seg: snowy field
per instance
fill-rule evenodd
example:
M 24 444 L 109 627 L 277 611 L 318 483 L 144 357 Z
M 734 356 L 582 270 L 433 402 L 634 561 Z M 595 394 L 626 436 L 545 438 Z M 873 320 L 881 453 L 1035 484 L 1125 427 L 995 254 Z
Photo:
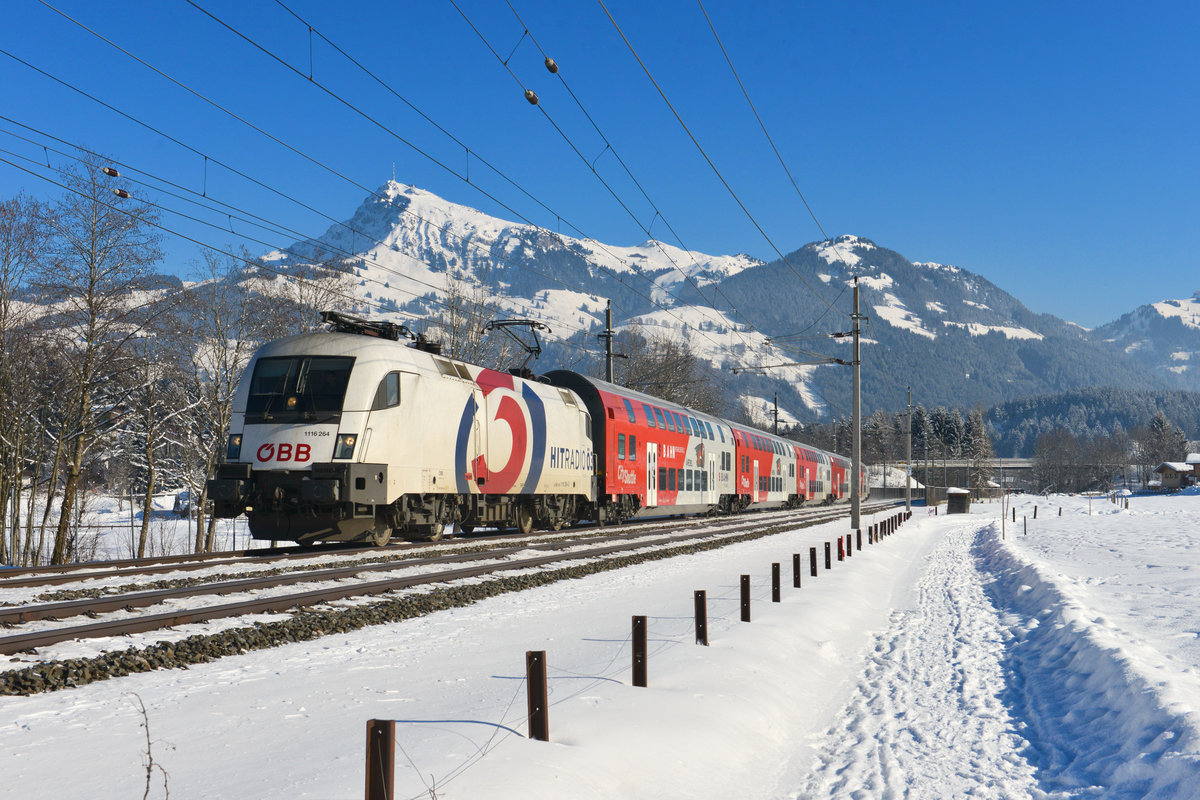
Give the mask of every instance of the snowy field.
M 1059 798 L 1200 798 L 1200 495 L 1132 499 L 1128 512 L 1099 497 L 1016 497 L 1017 520 L 1001 539 L 999 503 L 977 504 L 969 516 L 929 516 L 922 507 L 898 533 L 792 589 L 790 557 L 845 532 L 844 522 L 508 595 L 416 620 L 227 659 L 187 670 L 141 674 L 47 695 L 0 698 L 0 797 L 140 798 L 145 790 L 147 744 L 139 702 L 147 709 L 155 770 L 150 796 L 181 798 L 362 798 L 366 720 L 397 719 L 396 798 Z M 549 744 L 526 739 L 524 651 L 547 650 L 551 699 Z M 629 627 L 633 613 L 650 616 L 649 689 L 630 686 Z M 708 590 L 711 647 L 693 644 L 692 593 Z M 738 620 L 738 575 L 753 575 L 753 622 Z M 770 603 L 770 563 L 784 564 L 783 603 Z

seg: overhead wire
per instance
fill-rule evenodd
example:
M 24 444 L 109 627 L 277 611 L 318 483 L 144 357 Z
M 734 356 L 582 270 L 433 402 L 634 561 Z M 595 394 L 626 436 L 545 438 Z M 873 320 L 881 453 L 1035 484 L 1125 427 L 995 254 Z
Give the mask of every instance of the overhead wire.
M 391 199 L 364 186 L 330 166 L 298 149 L 196 90 L 190 87 L 57 8 L 45 0 L 38 0 L 46 7 L 177 86 L 304 159 L 359 188 L 365 192 L 391 204 Z M 374 118 L 314 79 L 306 77 L 306 80 L 383 130 L 456 177 L 462 179 L 486 197 L 514 215 L 536 230 L 561 241 L 561 236 L 538 225 L 513 208 L 437 159 L 432 157 Z M 298 75 L 305 76 L 293 66 L 190 0 L 184 0 L 195 8 Z M 619 274 L 599 263 L 599 268 L 624 287 L 674 318 L 685 328 L 688 324 L 667 308 L 622 280 Z M 621 259 L 596 240 L 590 241 L 636 273 L 638 269 Z M 586 234 L 560 215 L 555 215 L 585 238 Z M 5 54 L 23 63 L 28 63 L 6 52 Z M 699 335 L 706 336 L 703 331 Z
M 295 273 L 279 270 L 257 259 L 247 258 L 239 253 L 202 240 L 171 227 L 154 221 L 146 221 L 154 228 L 193 243 L 211 252 L 226 256 L 243 263 L 247 267 L 302 284 L 317 286 L 316 282 Z M 392 313 L 393 309 L 381 302 L 327 287 L 320 287 L 354 307 L 370 308 L 379 313 Z M 130 199 L 163 211 L 218 230 L 225 230 L 214 223 L 191 216 L 177 210 L 131 194 Z M 66 184 L 1 157 L 0 161 L 26 173 L 73 193 L 83 196 L 80 191 Z M 448 324 L 438 318 L 422 317 L 405 311 L 405 315 L 432 328 L 446 328 Z M 592 356 L 591 351 L 579 344 L 566 339 L 556 343 L 569 349 L 577 349 Z M 272 249 L 278 249 L 270 243 L 242 234 L 234 234 Z M 41 164 L 28 158 L 0 148 L 0 152 L 7 153 L 27 162 Z M 126 215 L 130 215 L 128 211 L 110 203 L 100 204 Z M 400 290 L 419 299 L 426 299 L 406 290 Z M 66 175 L 61 169 L 49 167 L 51 171 Z M 138 307 L 148 306 L 158 301 L 150 300 Z M 430 298 L 431 302 L 447 305 L 436 298 Z
M 380 122 L 374 117 L 356 106 L 312 77 L 308 77 L 308 81 L 319 88 L 332 98 L 341 103 L 399 141 L 405 144 L 440 167 L 456 177 L 462 179 L 486 197 L 516 216 L 528 225 L 548 235 L 552 236 L 561 240 L 561 236 L 537 224 L 517 210 L 469 180 L 468 178 L 426 152 L 412 143 L 389 127 Z M 303 73 L 292 65 L 269 50 L 256 41 L 236 29 L 199 5 L 193 0 L 183 0 L 187 3 L 226 29 L 294 73 L 303 77 Z M 605 252 L 610 256 L 644 278 L 646 277 L 640 267 L 636 264 L 629 262 L 615 254 L 602 243 L 595 239 L 589 239 L 592 243 Z M 522 188 L 523 193 L 532 198 L 540 205 L 550 213 L 553 213 L 561 221 L 565 222 L 583 237 L 588 238 L 586 234 L 576 226 L 556 212 L 544 203 L 534 198 L 532 194 Z M 650 296 L 643 295 L 638 291 L 639 296 L 641 296 L 650 303 L 674 318 L 685 327 L 689 327 L 687 322 L 680 318 L 669 309 L 656 301 Z M 608 273 L 616 280 L 632 290 L 632 288 L 619 279 L 614 272 L 603 267 Z M 193 90 L 187 89 L 203 99 L 213 102 Z M 354 63 L 365 71 L 367 70 L 355 60 Z M 513 180 L 505 176 L 506 180 L 516 185 Z M 148 64 L 145 65 L 158 72 L 158 70 Z M 177 83 L 174 79 L 160 72 L 160 73 Z M 50 5 L 44 0 L 38 0 L 46 5 Z M 668 291 L 665 292 L 670 296 L 676 297 Z M 698 331 L 699 335 L 704 335 L 703 331 Z M 498 171 L 496 168 L 488 164 L 494 170 Z M 181 87 L 186 88 L 183 84 L 179 84 Z M 375 80 L 379 79 L 372 75 Z M 457 144 L 459 140 L 454 139 Z M 289 10 L 289 13 L 295 14 Z
M 809 291 L 832 310 L 836 310 L 800 273 L 781 251 L 770 236 L 746 206 L 684 121 L 617 22 L 603 0 L 597 0 L 619 35 L 662 99 L 715 174 L 743 212 L 783 262 Z
M 649 228 L 641 222 L 626 203 L 586 157 L 545 108 L 540 101 L 537 107 L 554 128 L 635 223 L 671 264 L 673 269 L 683 277 L 709 306 L 715 308 L 715 304 L 707 297 L 694 277 L 683 269 L 652 234 Z M 572 99 L 604 143 L 606 152 L 611 152 L 625 172 L 655 213 L 654 219 L 661 219 L 696 268 L 700 270 L 700 264 L 666 217 L 631 170 L 578 97 L 570 87 L 562 73 L 561 66 L 556 64 L 556 69 L 551 71 L 560 81 Z M 455 8 L 520 87 L 526 87 L 508 63 L 509 59 L 502 59 L 483 34 L 455 0 L 448 0 Z M 505 1 L 519 23 L 549 65 L 552 60 L 510 0 Z M 714 283 L 713 287 L 722 297 L 732 311 L 742 317 L 749 330 L 754 330 L 754 326 L 721 289 L 719 285 Z M 744 344 L 749 343 L 738 333 Z
M 403 289 L 369 276 L 356 275 L 360 280 L 378 285 L 387 289 L 402 292 L 422 301 L 448 308 L 448 304 L 438 298 L 437 294 L 446 288 L 398 271 L 373 258 L 341 248 L 329 243 L 321 243 L 330 253 L 343 255 L 346 261 L 355 260 L 364 265 L 370 264 L 382 271 L 401 279 L 426 287 L 434 293 L 432 297 Z M 230 218 L 268 229 L 277 228 L 275 232 L 296 236 L 301 241 L 305 236 L 300 232 L 269 220 L 211 196 L 205 195 L 205 199 L 224 207 L 253 218 L 237 217 L 193 199 L 123 174 L 124 179 L 183 201 L 225 215 Z M 198 193 L 171 181 L 115 159 L 107 159 L 112 163 L 132 172 L 140 174 L 193 195 Z M 28 129 L 97 158 L 108 158 L 84 147 L 71 143 L 0 114 L 1 119 Z M 77 155 L 54 148 L 49 148 L 38 142 L 0 128 L 1 132 L 48 150 L 60 156 L 81 161 Z M 298 255 L 289 248 L 281 247 L 231 231 L 236 236 L 242 237 L 292 256 Z M 419 257 L 407 253 L 397 248 L 392 248 L 406 257 L 431 268 L 434 266 Z M 554 319 L 555 324 L 575 331 L 586 335 L 590 330 L 572 326 L 558 319 Z M 521 309 L 520 304 L 513 303 L 519 310 L 523 310 L 530 316 L 535 316 L 529 308 Z M 501 299 L 512 302 L 517 299 L 500 294 Z M 207 221 L 194 220 L 215 228 L 219 226 Z M 163 205 L 164 210 L 174 213 L 180 213 Z M 0 149 L 15 156 L 22 157 L 10 151 Z M 481 288 L 485 288 L 482 283 L 475 282 Z
M 204 158 L 206 162 L 211 162 L 250 182 L 325 218 L 368 241 L 373 241 L 384 246 L 388 245 L 305 203 L 263 182 L 232 166 L 189 145 L 175 137 L 112 105 L 68 82 L 1 48 L 0 53 L 37 72 L 47 78 L 75 92 L 189 151 Z M 487 251 L 489 257 L 517 268 L 528 271 L 555 282 L 571 290 L 579 290 L 586 294 L 590 294 L 577 285 L 571 284 L 520 262 L 514 262 L 501 255 L 497 255 Z M 400 211 L 443 232 L 450 237 L 458 239 L 468 246 L 473 246 L 483 251 L 483 246 L 470 243 L 463 237 L 446 227 L 424 218 L 407 208 L 401 208 L 392 204 Z M 343 178 L 372 196 L 390 202 L 389 198 L 369 189 L 327 167 L 330 172 Z M 26 128 L 23 123 L 1 115 L 0 117 Z M 637 294 L 637 290 L 617 278 L 618 282 Z M 484 287 L 494 291 L 495 287 Z M 185 190 L 195 194 L 194 190 Z M 409 257 L 419 260 L 414 255 Z M 476 283 L 483 288 L 483 283 Z

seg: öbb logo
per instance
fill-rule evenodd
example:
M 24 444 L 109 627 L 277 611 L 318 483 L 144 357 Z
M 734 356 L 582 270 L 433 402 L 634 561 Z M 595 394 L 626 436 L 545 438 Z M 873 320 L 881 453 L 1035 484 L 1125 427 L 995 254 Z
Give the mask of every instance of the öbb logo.
M 268 442 L 261 445 L 257 450 L 256 457 L 259 462 L 266 462 L 274 460 L 281 462 L 293 461 L 299 463 L 308 462 L 311 457 L 311 445 L 304 443 L 293 444 L 289 443 L 281 443 L 277 445 L 273 443 Z

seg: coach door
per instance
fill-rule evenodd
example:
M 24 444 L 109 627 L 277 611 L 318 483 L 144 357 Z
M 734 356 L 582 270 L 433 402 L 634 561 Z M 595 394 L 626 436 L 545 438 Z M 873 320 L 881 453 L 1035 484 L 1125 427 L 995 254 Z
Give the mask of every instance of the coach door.
M 756 458 L 752 458 L 753 468 L 753 478 L 752 491 L 751 495 L 755 502 L 761 499 L 760 495 L 761 487 L 759 476 L 759 464 Z
M 646 481 L 646 507 L 653 507 L 657 506 L 657 480 L 658 476 L 657 465 L 657 459 L 658 449 L 656 443 L 647 443 L 646 448 L 647 458 Z
M 708 469 L 706 479 L 708 482 L 708 491 L 704 493 L 704 503 L 711 505 L 716 505 L 716 456 L 709 452 L 708 459 Z

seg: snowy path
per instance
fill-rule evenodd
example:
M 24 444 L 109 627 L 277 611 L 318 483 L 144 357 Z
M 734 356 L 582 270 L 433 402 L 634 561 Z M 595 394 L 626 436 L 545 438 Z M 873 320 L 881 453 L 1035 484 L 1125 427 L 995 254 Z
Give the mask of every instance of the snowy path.
M 915 608 L 893 612 L 891 628 L 879 637 L 861 678 L 817 758 L 816 770 L 797 797 L 858 797 L 867 798 L 976 796 L 1017 797 L 1033 793 L 1033 768 L 1019 755 L 1024 745 L 997 691 L 1004 687 L 1004 638 L 999 614 L 987 597 L 971 551 L 979 532 L 979 522 L 971 519 L 946 530 L 942 542 L 929 553 L 928 568 L 915 586 Z

